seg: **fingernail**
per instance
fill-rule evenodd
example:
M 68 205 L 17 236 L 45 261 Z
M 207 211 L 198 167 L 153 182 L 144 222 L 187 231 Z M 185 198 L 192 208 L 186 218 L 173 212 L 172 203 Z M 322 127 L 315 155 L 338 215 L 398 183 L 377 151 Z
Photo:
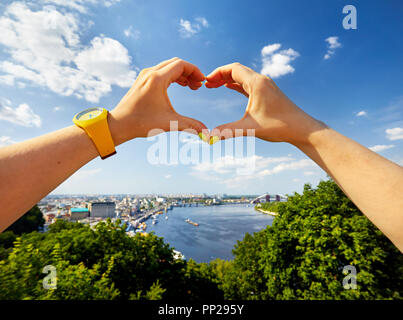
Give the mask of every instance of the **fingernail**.
M 215 143 L 221 139 L 217 136 L 212 136 L 210 139 L 209 144 L 211 145 Z
M 206 135 L 204 135 L 201 131 L 198 135 L 202 141 L 207 142 L 207 138 Z

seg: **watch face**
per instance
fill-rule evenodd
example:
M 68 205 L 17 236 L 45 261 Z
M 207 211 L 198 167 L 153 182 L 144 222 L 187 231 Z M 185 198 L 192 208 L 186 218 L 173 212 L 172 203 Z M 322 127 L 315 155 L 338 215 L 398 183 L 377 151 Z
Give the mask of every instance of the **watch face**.
M 83 121 L 93 119 L 100 115 L 102 113 L 103 109 L 101 108 L 91 108 L 83 111 L 78 114 L 77 113 L 76 119 L 79 120 Z

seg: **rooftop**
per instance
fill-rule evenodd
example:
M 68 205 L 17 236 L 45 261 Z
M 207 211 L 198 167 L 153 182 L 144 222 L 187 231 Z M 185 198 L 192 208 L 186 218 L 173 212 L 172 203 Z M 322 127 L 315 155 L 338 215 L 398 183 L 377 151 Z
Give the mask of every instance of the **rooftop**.
M 73 213 L 74 212 L 89 212 L 88 208 L 71 208 L 71 212 Z

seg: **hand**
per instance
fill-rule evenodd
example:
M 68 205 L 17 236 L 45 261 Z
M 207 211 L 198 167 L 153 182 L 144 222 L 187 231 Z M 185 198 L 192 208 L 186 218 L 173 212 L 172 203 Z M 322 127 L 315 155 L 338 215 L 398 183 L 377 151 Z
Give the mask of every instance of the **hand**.
M 311 132 L 325 128 L 324 124 L 314 119 L 297 107 L 276 85 L 271 79 L 256 72 L 249 68 L 237 63 L 233 63 L 215 69 L 211 74 L 206 77 L 207 81 L 204 85 L 208 88 L 216 88 L 224 85 L 228 88 L 235 90 L 245 95 L 249 99 L 244 116 L 240 120 L 222 125 L 212 130 L 210 134 L 212 142 L 222 139 L 230 138 L 235 136 L 235 129 L 243 129 L 243 135 L 247 135 L 247 129 L 255 129 L 255 136 L 261 139 L 274 142 L 288 142 L 293 144 L 304 143 L 308 139 Z
M 161 129 L 164 131 L 170 131 L 170 121 L 177 121 L 178 125 L 177 130 L 182 131 L 186 130 L 192 133 L 199 134 L 203 131 L 207 136 L 208 131 L 205 125 L 201 122 L 192 118 L 186 117 L 179 114 L 175 111 L 168 97 L 167 90 L 171 83 L 175 82 L 183 86 L 188 86 L 191 90 L 196 90 L 201 87 L 205 77 L 197 67 L 189 63 L 178 58 L 172 58 L 153 67 L 144 69 L 139 74 L 133 85 L 115 108 L 110 113 L 111 120 L 110 123 L 111 131 L 116 145 L 137 137 L 145 137 L 160 133 L 150 131 L 153 129 Z

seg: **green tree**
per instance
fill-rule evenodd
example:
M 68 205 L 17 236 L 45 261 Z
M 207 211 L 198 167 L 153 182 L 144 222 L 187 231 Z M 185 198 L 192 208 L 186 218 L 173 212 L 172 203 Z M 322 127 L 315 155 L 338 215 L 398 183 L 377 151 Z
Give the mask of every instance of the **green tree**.
M 17 237 L 12 231 L 7 231 L 0 233 L 0 260 L 2 260 L 6 258 L 11 251 L 12 249 L 13 244 Z
M 145 236 L 137 234 L 133 237 L 127 236 L 125 232 L 126 226 L 119 221 L 113 223 L 109 220 L 97 224 L 95 229 L 83 224 L 58 221 L 50 227 L 49 232 L 24 234 L 15 240 L 13 249 L 6 259 L 0 262 L 0 299 L 157 299 L 162 298 L 195 301 L 210 298 L 222 298 L 223 294 L 218 288 L 217 284 L 209 280 L 213 275 L 208 273 L 209 269 L 201 269 L 196 263 L 173 259 L 173 249 L 160 238 L 152 234 Z M 57 271 L 57 288 L 45 290 L 41 284 L 46 275 L 41 272 L 46 265 L 53 265 Z
M 12 231 L 15 235 L 20 235 L 24 233 L 28 233 L 34 231 L 38 231 L 44 225 L 45 221 L 41 212 L 37 205 L 32 208 L 20 218 L 16 221 L 9 227 L 5 231 Z
M 5 232 L 0 233 L 0 260 L 5 259 L 11 251 L 13 244 L 17 237 L 19 235 L 30 232 L 39 230 L 39 228 L 43 227 L 45 221 L 43 217 L 42 213 L 36 205 L 32 208 L 25 214 L 4 231 Z
M 398 250 L 357 208 L 343 193 L 333 181 L 322 181 L 315 190 L 309 185 L 305 185 L 303 194 L 296 193 L 285 202 L 275 206 L 279 215 L 275 218 L 272 226 L 252 235 L 247 234 L 243 241 L 238 242 L 234 250 L 235 259 L 221 278 L 220 286 L 225 292 L 225 297 L 233 299 L 403 299 L 403 256 Z M 344 290 L 342 283 L 344 277 L 343 268 L 349 264 L 357 269 L 357 290 Z

